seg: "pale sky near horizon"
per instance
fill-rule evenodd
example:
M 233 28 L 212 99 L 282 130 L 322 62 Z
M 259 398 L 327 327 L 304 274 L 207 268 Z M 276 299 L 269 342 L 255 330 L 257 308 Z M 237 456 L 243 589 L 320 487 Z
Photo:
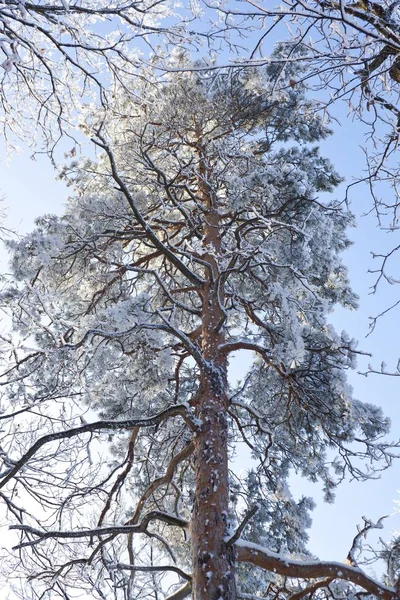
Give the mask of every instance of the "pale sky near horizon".
M 364 483 L 348 482 L 339 487 L 335 504 L 327 505 L 320 500 L 319 486 L 304 481 L 297 477 L 293 479 L 293 492 L 296 497 L 305 494 L 319 497 L 317 508 L 314 512 L 310 549 L 323 560 L 344 560 L 363 515 L 374 520 L 394 512 L 394 502 L 400 495 L 400 460 L 391 469 L 385 472 L 380 480 Z M 373 279 L 366 272 L 372 265 L 370 250 L 378 250 L 388 243 L 388 235 L 377 231 L 373 218 L 358 218 L 360 228 L 349 231 L 349 237 L 356 243 L 344 255 L 344 262 L 348 265 L 354 290 L 360 295 L 360 309 L 352 312 L 339 309 L 331 318 L 337 330 L 343 329 L 359 340 L 360 349 L 374 354 L 374 358 L 360 361 L 360 368 L 364 369 L 369 361 L 377 368 L 384 359 L 390 370 L 395 370 L 400 353 L 398 330 L 399 311 L 394 311 L 381 320 L 374 333 L 365 339 L 368 329 L 368 317 L 378 313 L 391 302 L 386 290 L 381 288 L 376 296 L 367 295 Z M 4 195 L 4 207 L 9 211 L 5 225 L 21 233 L 29 231 L 33 226 L 34 218 L 45 213 L 61 213 L 64 201 L 70 192 L 62 182 L 56 182 L 53 169 L 48 159 L 42 156 L 33 161 L 27 152 L 12 156 L 7 167 L 4 152 L 0 154 L 0 196 Z M 367 378 L 353 373 L 349 377 L 356 398 L 381 406 L 392 419 L 392 438 L 400 438 L 400 415 L 399 404 L 400 378 L 371 375 Z M 339 172 L 345 175 L 349 184 L 352 174 L 358 173 L 363 166 L 363 155 L 360 149 L 360 128 L 345 119 L 330 140 L 322 144 L 322 155 L 329 157 Z M 361 189 L 353 194 L 353 211 L 360 215 L 370 209 L 370 201 L 366 192 Z M 383 537 L 388 540 L 394 530 L 400 529 L 400 515 L 388 519 Z M 393 298 L 400 295 L 400 286 L 391 290 Z

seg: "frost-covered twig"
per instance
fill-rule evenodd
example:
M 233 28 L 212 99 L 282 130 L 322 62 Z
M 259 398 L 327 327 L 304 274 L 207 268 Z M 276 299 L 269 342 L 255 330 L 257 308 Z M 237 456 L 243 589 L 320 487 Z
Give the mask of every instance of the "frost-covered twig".
M 382 529 L 383 527 L 382 521 L 388 516 L 383 516 L 375 523 L 374 523 L 365 517 L 362 517 L 364 522 L 364 526 L 362 527 L 359 526 L 357 535 L 353 539 L 352 545 L 347 556 L 347 561 L 351 566 L 358 567 L 358 564 L 356 558 L 356 552 L 361 553 L 361 540 L 366 537 L 367 533 L 372 529 Z

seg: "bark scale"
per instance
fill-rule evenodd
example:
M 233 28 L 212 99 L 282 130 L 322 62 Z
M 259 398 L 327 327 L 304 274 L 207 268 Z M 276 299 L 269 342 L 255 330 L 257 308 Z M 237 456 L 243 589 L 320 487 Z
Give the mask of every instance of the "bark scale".
M 207 280 L 202 289 L 202 353 L 207 365 L 201 375 L 200 386 L 196 401 L 196 415 L 203 423 L 195 439 L 195 480 L 194 503 L 191 524 L 192 564 L 192 600 L 236 600 L 237 595 L 236 590 L 234 549 L 226 545 L 224 539 L 227 534 L 229 511 L 228 434 L 227 412 L 228 406 L 227 381 L 227 360 L 225 355 L 220 352 L 220 346 L 225 342 L 222 325 L 224 321 L 223 298 L 223 288 L 218 285 L 218 255 L 220 251 L 220 218 L 216 201 L 212 196 L 207 178 L 208 170 L 205 161 L 201 158 L 199 173 L 199 188 L 203 204 L 207 209 L 203 234 L 203 244 L 206 251 L 203 257 L 210 266 L 206 273 Z

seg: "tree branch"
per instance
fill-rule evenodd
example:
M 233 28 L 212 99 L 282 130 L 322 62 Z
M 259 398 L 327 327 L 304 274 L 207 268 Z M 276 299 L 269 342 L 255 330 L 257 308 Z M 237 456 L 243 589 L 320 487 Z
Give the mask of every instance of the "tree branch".
M 228 546 L 234 545 L 239 538 L 240 538 L 241 534 L 248 523 L 251 519 L 258 511 L 260 507 L 257 503 L 246 513 L 242 521 L 238 527 L 236 531 L 226 544 Z
M 194 452 L 194 443 L 192 442 L 184 447 L 179 453 L 174 456 L 169 463 L 165 474 L 162 476 L 153 480 L 142 495 L 138 502 L 137 507 L 133 516 L 129 521 L 129 523 L 136 524 L 140 514 L 147 500 L 160 486 L 170 483 L 174 475 L 177 466 Z
M 129 570 L 133 572 L 137 571 L 140 572 L 158 572 L 169 571 L 178 574 L 181 578 L 191 582 L 191 576 L 178 567 L 171 565 L 150 566 L 142 565 L 133 565 L 121 563 L 114 564 L 108 564 L 108 568 L 118 570 Z
M 187 267 L 157 236 L 138 209 L 134 200 L 128 188 L 118 172 L 113 153 L 112 152 L 104 137 L 98 132 L 96 132 L 96 138 L 92 138 L 93 143 L 104 150 L 108 158 L 110 165 L 113 178 L 118 185 L 125 197 L 138 223 L 142 226 L 147 237 L 162 254 L 167 257 L 176 268 L 190 281 L 197 286 L 203 285 L 203 280 Z
M 246 562 L 263 569 L 285 576 L 292 578 L 306 579 L 311 578 L 328 578 L 345 580 L 363 588 L 370 593 L 384 600 L 393 600 L 396 596 L 396 589 L 383 585 L 366 574 L 358 568 L 337 562 L 319 561 L 299 561 L 275 553 L 262 546 L 240 539 L 235 544 L 238 562 Z
M 310 599 L 314 593 L 319 589 L 330 586 L 328 585 L 335 579 L 330 577 L 306 587 L 292 594 L 287 600 L 301 600 L 304 596 L 309 595 Z
M 159 425 L 162 421 L 175 416 L 181 416 L 191 429 L 195 430 L 196 426 L 190 413 L 185 405 L 174 405 L 159 413 L 151 417 L 139 419 L 131 419 L 123 421 L 112 421 L 104 420 L 86 424 L 81 426 L 64 431 L 48 434 L 38 439 L 31 447 L 14 465 L 9 471 L 5 473 L 0 481 L 0 489 L 6 485 L 36 453 L 41 447 L 51 442 L 74 437 L 82 434 L 105 430 L 118 430 L 131 429 L 137 427 L 149 427 Z
M 46 539 L 77 539 L 96 536 L 125 534 L 134 533 L 146 533 L 147 527 L 150 522 L 154 520 L 162 521 L 172 526 L 176 526 L 187 529 L 189 525 L 189 522 L 181 518 L 159 511 L 151 511 L 142 519 L 141 523 L 134 525 L 127 525 L 103 527 L 78 531 L 41 531 L 30 526 L 26 525 L 14 525 L 9 527 L 10 530 L 17 530 L 28 533 L 36 537 L 37 539 L 19 544 L 13 548 L 14 550 L 29 546 L 35 545 Z
M 182 600 L 191 594 L 192 588 L 191 582 L 187 582 L 184 586 L 180 588 L 176 591 L 164 599 L 167 600 Z

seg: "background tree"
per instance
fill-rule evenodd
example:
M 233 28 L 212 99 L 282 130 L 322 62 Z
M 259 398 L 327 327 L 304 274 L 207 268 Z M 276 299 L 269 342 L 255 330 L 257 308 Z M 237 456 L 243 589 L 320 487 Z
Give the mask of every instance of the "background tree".
M 312 480 L 322 480 L 328 500 L 346 472 L 363 479 L 391 463 L 393 450 L 382 440 L 389 426 L 378 408 L 353 400 L 344 376 L 357 354 L 353 342 L 327 325 L 325 316 L 337 301 L 354 308 L 355 304 L 339 254 L 348 244 L 345 231 L 352 218 L 338 202 L 325 199 L 324 192 L 332 192 L 340 178 L 314 144 L 330 133 L 299 85 L 291 86 L 289 81 L 302 79 L 297 65 L 287 63 L 279 48 L 266 68 L 217 72 L 189 62 L 181 52 L 170 58 L 170 67 L 180 70 L 161 79 L 149 68 L 133 81 L 129 98 L 122 87 L 105 114 L 87 115 L 85 128 L 101 151 L 99 162 L 74 163 L 64 174 L 75 187 L 64 217 L 43 216 L 33 233 L 10 245 L 13 277 L 2 295 L 2 306 L 13 318 L 14 334 L 3 338 L 1 496 L 20 536 L 14 573 L 28 572 L 31 588 L 23 591 L 24 597 L 72 598 L 77 588 L 99 598 L 157 597 L 234 600 L 262 593 L 267 596 L 350 595 L 350 587 L 332 587 L 332 580 L 344 579 L 381 598 L 395 599 L 397 590 L 374 581 L 358 568 L 352 552 L 350 566 L 304 559 L 311 499 L 291 497 L 288 481 L 291 468 Z M 237 353 L 249 362 L 242 382 L 230 386 L 227 365 Z M 247 445 L 254 465 L 245 477 L 235 470 L 234 453 Z M 168 593 L 160 578 L 172 572 L 181 580 Z M 236 587 L 237 564 L 246 566 Z M 276 91 L 276 82 L 284 76 L 288 83 Z
M 78 140 L 75 127 L 80 118 L 82 106 L 90 104 L 106 107 L 116 87 L 123 87 L 145 55 L 167 52 L 176 45 L 193 47 L 210 34 L 191 26 L 194 17 L 189 8 L 182 7 L 178 10 L 168 1 L 155 2 L 144 0 L 131 1 L 113 0 L 82 0 L 71 2 L 67 0 L 30 1 L 26 0 L 5 0 L 0 3 L 0 121 L 4 137 L 10 144 L 20 137 L 36 151 L 52 152 L 64 134 Z M 224 28 L 219 28 L 218 39 L 224 38 Z

